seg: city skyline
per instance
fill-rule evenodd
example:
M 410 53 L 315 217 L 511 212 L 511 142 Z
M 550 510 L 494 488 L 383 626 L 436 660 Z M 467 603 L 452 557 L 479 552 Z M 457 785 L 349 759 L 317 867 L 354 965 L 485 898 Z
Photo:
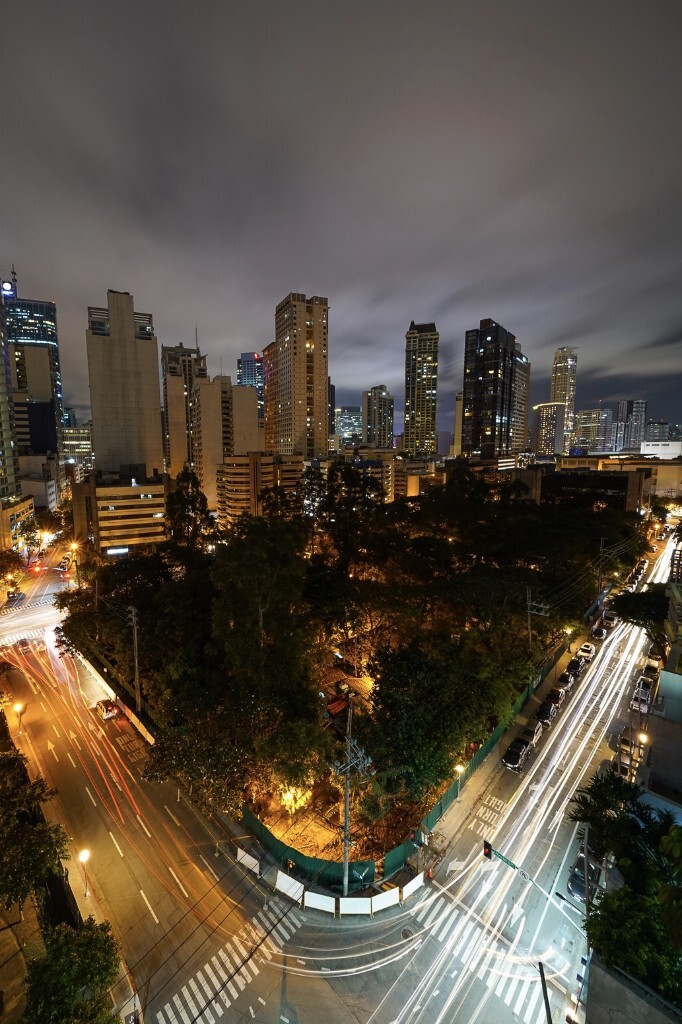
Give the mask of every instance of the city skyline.
M 106 24 L 96 10 L 83 19 L 71 3 L 58 10 L 40 0 L 26 10 L 15 6 L 4 23 L 9 39 L 31 39 L 31 62 L 24 46 L 8 46 L 4 69 L 14 88 L 3 119 L 5 204 L 0 272 L 5 278 L 16 265 L 21 296 L 57 301 L 65 403 L 84 413 L 88 401 L 84 346 L 88 304 L 109 289 L 132 292 L 140 308 L 152 312 L 160 345 L 198 343 L 214 373 L 233 374 L 241 351 L 262 351 L 274 338 L 273 306 L 293 289 L 330 297 L 330 372 L 339 404 L 356 404 L 361 391 L 381 382 L 396 396 L 396 421 L 403 419 L 400 355 L 409 322 L 436 322 L 441 336 L 438 428 L 452 429 L 455 391 L 461 389 L 465 330 L 486 316 L 509 326 L 533 365 L 531 403 L 547 401 L 553 352 L 562 345 L 577 349 L 580 366 L 576 409 L 642 397 L 653 417 L 680 421 L 675 373 L 682 318 L 679 273 L 682 148 L 674 124 L 680 72 L 674 47 L 682 15 L 678 9 L 656 16 L 632 3 L 558 11 L 527 2 L 488 7 L 436 5 L 415 19 L 406 4 L 386 13 L 353 3 L 329 17 L 334 33 L 322 33 L 318 8 L 302 3 L 296 25 L 278 6 L 196 17 L 172 2 L 166 5 L 162 38 L 152 11 L 136 9 L 134 34 L 124 6 Z M 248 46 L 237 46 L 226 62 L 222 40 L 260 39 L 256 66 Z M 479 41 L 501 58 L 479 71 Z M 647 67 L 646 89 L 621 67 Z M 355 75 L 346 74 L 351 53 Z

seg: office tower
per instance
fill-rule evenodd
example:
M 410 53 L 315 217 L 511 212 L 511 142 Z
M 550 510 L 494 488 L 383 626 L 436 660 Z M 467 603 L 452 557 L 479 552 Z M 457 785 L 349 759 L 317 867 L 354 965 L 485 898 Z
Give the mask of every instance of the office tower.
M 453 443 L 450 454 L 455 457 L 459 457 L 462 453 L 462 433 L 463 411 L 463 391 L 458 391 L 455 397 L 455 419 Z
M 626 447 L 632 449 L 638 450 L 641 443 L 645 440 L 645 436 L 647 417 L 647 402 L 643 400 L 632 400 L 632 408 L 627 422 L 626 431 Z
M 335 410 L 335 433 L 340 439 L 349 444 L 359 444 L 362 439 L 362 414 L 360 406 L 343 406 Z
M 174 479 L 186 465 L 192 467 L 194 463 L 193 444 L 193 393 L 196 380 L 207 378 L 206 357 L 201 355 L 198 347 L 188 348 L 181 344 L 177 346 L 161 346 L 161 361 L 164 416 L 164 455 L 166 472 Z
M 86 340 L 96 467 L 105 473 L 119 473 L 122 467 L 128 467 L 124 472 L 147 477 L 161 473 L 163 466 L 158 353 L 158 347 L 151 314 L 135 312 L 132 294 L 110 290 L 107 294 L 107 307 L 88 307 L 88 325 Z
M 565 427 L 564 452 L 567 452 L 574 423 L 574 413 L 577 366 L 577 353 L 575 349 L 570 347 L 561 347 L 556 350 L 553 363 L 550 391 L 550 403 L 565 403 Z
M 411 456 L 436 454 L 436 422 L 439 334 L 434 323 L 416 324 L 413 320 L 406 334 L 405 367 L 404 432 L 403 442 L 404 450 Z
M 614 432 L 612 422 L 613 414 L 611 409 L 599 407 L 594 409 L 580 410 L 574 414 L 574 429 L 571 442 L 572 447 L 587 448 L 591 451 L 607 452 L 612 450 Z
M 326 298 L 317 296 L 307 298 L 303 293 L 290 293 L 275 309 L 275 341 L 264 350 L 265 451 L 282 454 L 299 454 L 306 458 L 325 457 L 328 450 L 329 398 L 328 355 L 328 303 Z
M 242 353 L 237 362 L 237 376 L 236 380 L 238 386 L 250 386 L 256 390 L 258 407 L 258 416 L 262 419 L 264 415 L 264 383 L 263 360 L 262 353 Z
M 329 377 L 328 382 L 328 430 L 331 437 L 335 432 L 335 396 L 336 388 Z
M 530 365 L 514 335 L 490 318 L 481 320 L 479 328 L 468 330 L 465 335 L 462 435 L 462 454 L 475 458 L 492 459 L 522 452 L 526 449 L 528 399 L 530 384 Z
M 67 465 L 78 466 L 87 471 L 94 470 L 94 457 L 92 439 L 92 424 L 88 423 L 81 426 L 65 426 L 63 432 L 64 458 Z
M 657 421 L 649 420 L 646 425 L 645 432 L 645 441 L 650 442 L 667 441 L 671 439 L 671 426 L 669 422 L 661 420 Z
M 64 428 L 68 427 L 73 428 L 77 426 L 77 418 L 75 409 L 71 408 L 64 408 L 62 416 L 62 423 Z
M 229 376 L 215 376 L 213 380 L 201 379 L 196 380 L 193 396 L 194 416 L 194 468 L 210 510 L 217 508 L 216 476 L 218 467 L 226 458 L 259 451 L 262 435 L 259 429 L 258 400 L 256 389 L 249 386 L 234 386 Z
M 566 405 L 562 402 L 550 402 L 539 404 L 533 407 L 533 418 L 531 428 L 531 450 L 537 455 L 549 456 L 564 453 Z
M 54 302 L 21 298 L 18 294 L 16 275 L 13 270 L 12 281 L 3 283 L 3 295 L 6 311 L 6 328 L 9 347 L 15 436 L 18 455 L 60 453 L 63 411 L 61 377 L 59 356 L 56 307 Z
M 6 332 L 6 311 L 4 303 L 4 294 L 12 289 L 12 283 L 3 281 L 1 287 L 2 297 L 0 297 L 0 499 L 5 499 L 17 494 L 18 463 L 14 440 L 14 427 L 13 406 L 11 398 L 12 392 L 9 345 Z M 3 543 L 1 550 L 7 549 Z
M 378 448 L 393 448 L 394 400 L 385 385 L 377 385 L 362 393 L 362 405 L 361 424 L 362 442 Z

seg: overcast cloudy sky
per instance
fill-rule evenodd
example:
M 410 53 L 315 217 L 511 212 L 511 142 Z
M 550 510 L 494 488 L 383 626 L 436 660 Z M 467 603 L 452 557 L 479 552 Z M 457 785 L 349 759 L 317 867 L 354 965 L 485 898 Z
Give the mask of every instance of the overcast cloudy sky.
M 106 304 L 106 288 L 131 291 L 138 310 L 153 313 L 160 344 L 193 343 L 195 323 L 212 373 L 233 373 L 241 350 L 262 349 L 274 336 L 274 305 L 290 291 L 327 295 L 330 303 L 330 369 L 339 400 L 356 405 L 361 389 L 385 382 L 402 408 L 404 335 L 411 321 L 435 321 L 442 337 L 439 427 L 451 430 L 455 391 L 461 385 L 464 331 L 488 315 L 516 334 L 532 364 L 533 401 L 546 400 L 553 349 L 560 344 L 579 347 L 577 408 L 625 398 L 648 398 L 650 415 L 682 422 L 682 133 L 680 129 L 682 7 L 677 0 L 520 0 L 229 2 L 22 0 L 3 11 L 0 33 L 3 106 L 0 124 L 0 276 L 16 264 L 20 295 L 57 300 L 65 402 L 87 409 L 86 306 Z

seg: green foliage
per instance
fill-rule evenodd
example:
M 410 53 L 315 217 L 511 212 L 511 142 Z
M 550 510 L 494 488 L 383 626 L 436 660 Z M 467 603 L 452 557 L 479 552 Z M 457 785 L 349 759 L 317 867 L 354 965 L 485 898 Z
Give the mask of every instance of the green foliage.
M 175 489 L 168 494 L 166 501 L 166 510 L 172 542 L 195 549 L 200 549 L 204 546 L 206 538 L 212 531 L 213 521 L 209 513 L 207 500 L 200 487 L 198 476 L 188 467 L 184 467 L 176 479 Z
M 108 921 L 98 925 L 90 916 L 77 931 L 64 924 L 59 925 L 46 935 L 45 955 L 29 964 L 27 976 L 26 1008 L 22 1024 L 112 1024 L 117 1018 L 111 1013 L 111 1004 L 107 991 L 119 974 L 119 951 Z
M 666 596 L 666 584 L 650 584 L 646 591 L 631 593 L 625 592 L 617 595 L 611 603 L 612 610 L 625 621 L 642 628 L 652 640 L 663 632 L 663 624 L 668 612 L 669 600 Z
M 60 859 L 68 858 L 68 842 L 62 826 L 47 823 L 39 812 L 40 804 L 54 797 L 54 791 L 49 790 L 42 778 L 30 783 L 26 770 L 26 757 L 14 750 L 0 753 L 0 899 L 8 909 L 15 903 L 23 904 L 31 892 L 54 871 L 58 869 Z

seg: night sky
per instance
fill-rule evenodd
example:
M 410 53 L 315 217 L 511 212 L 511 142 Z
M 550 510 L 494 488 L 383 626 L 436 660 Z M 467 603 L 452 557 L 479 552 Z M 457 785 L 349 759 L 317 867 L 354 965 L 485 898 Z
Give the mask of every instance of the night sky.
M 682 60 L 682 7 L 678 0 L 559 2 L 552 0 L 273 2 L 86 2 L 25 0 L 5 8 L 0 26 L 2 82 L 0 276 L 17 267 L 20 295 L 57 301 L 65 403 L 85 414 L 88 404 L 85 334 L 87 305 L 105 305 L 107 288 L 131 291 L 138 311 L 153 313 L 159 344 L 193 344 L 195 323 L 211 374 L 234 373 L 241 350 L 261 349 L 274 338 L 274 307 L 290 290 L 329 296 L 330 368 L 338 403 L 359 404 L 359 391 L 380 382 L 390 386 L 402 410 L 405 331 L 411 321 L 435 321 L 441 334 L 440 429 L 452 429 L 455 390 L 461 386 L 464 332 L 488 315 L 515 333 L 532 364 L 532 401 L 549 400 L 549 370 L 556 345 L 578 347 L 577 408 L 625 398 L 646 398 L 650 416 L 682 422 Z

